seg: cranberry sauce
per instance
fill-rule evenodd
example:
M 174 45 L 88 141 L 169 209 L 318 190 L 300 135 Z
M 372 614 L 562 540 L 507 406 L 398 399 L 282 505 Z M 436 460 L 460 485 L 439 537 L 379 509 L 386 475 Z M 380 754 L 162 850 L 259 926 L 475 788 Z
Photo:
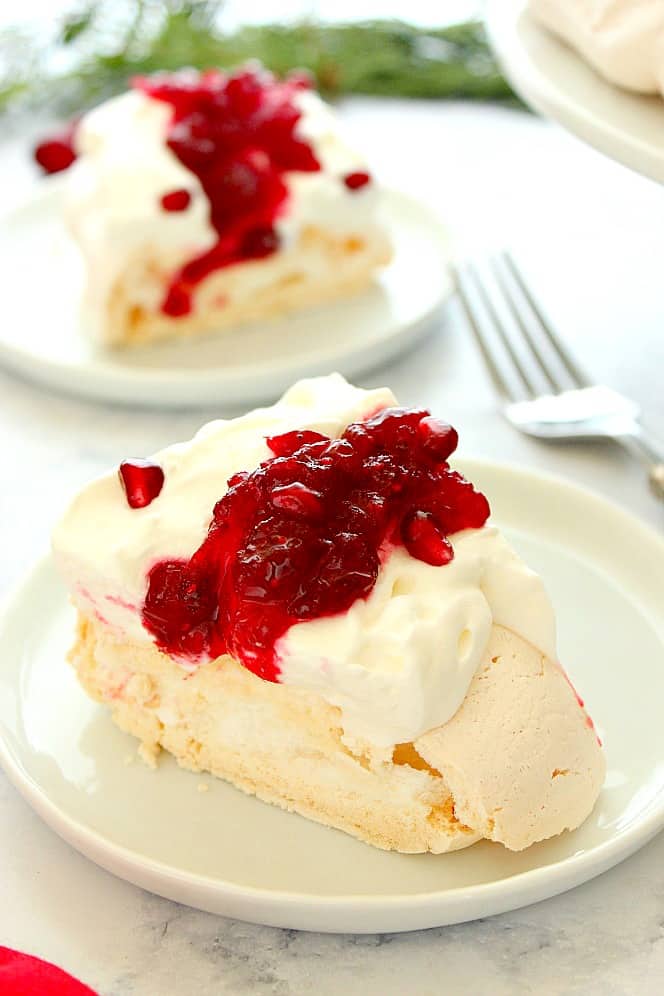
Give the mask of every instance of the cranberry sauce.
M 295 623 L 344 612 L 359 598 L 366 598 L 374 587 L 381 562 L 395 545 L 403 545 L 413 557 L 441 567 L 454 557 L 447 536 L 462 529 L 482 527 L 489 514 L 488 501 L 446 463 L 457 444 L 456 430 L 421 410 L 387 408 L 362 423 L 352 423 L 338 440 L 310 431 L 295 431 L 267 439 L 274 455 L 251 473 L 238 473 L 229 480 L 227 493 L 216 504 L 206 539 L 189 560 L 160 561 L 150 569 L 142 619 L 162 650 L 189 659 L 230 653 L 252 672 L 271 681 L 279 680 L 275 642 Z
M 300 72 L 280 81 L 262 68 L 246 67 L 228 76 L 219 70 L 162 74 L 135 80 L 133 85 L 152 98 L 170 104 L 173 113 L 165 142 L 180 162 L 198 178 L 210 204 L 210 220 L 219 237 L 214 247 L 186 263 L 173 277 L 161 310 L 175 317 L 191 312 L 193 291 L 213 270 L 242 261 L 264 257 L 276 251 L 279 243 L 274 223 L 286 205 L 288 191 L 282 175 L 289 171 L 315 172 L 321 168 L 309 144 L 296 136 L 295 129 L 301 114 L 294 100 L 296 92 L 310 85 Z
M 75 135 L 78 121 L 74 120 L 60 131 L 49 135 L 34 148 L 34 158 L 43 171 L 48 174 L 56 173 L 66 170 L 77 158 L 74 147 Z

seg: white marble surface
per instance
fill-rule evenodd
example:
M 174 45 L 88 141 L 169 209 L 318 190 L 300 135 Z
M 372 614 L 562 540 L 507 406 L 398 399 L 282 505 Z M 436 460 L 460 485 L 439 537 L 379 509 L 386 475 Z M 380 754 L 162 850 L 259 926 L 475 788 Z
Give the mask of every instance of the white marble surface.
M 0 775 L 0 889 L 0 942 L 56 961 L 107 996 L 164 996 L 200 993 L 290 996 L 316 991 L 320 996 L 458 993 L 485 994 L 654 994 L 664 990 L 664 835 L 621 866 L 573 892 L 522 911 L 470 924 L 404 935 L 354 937 L 313 935 L 247 925 L 200 913 L 147 894 L 97 869 L 48 830 Z M 372 148 L 384 178 L 429 199 L 464 240 L 516 244 L 530 277 L 578 356 L 595 375 L 642 401 L 651 427 L 664 437 L 664 338 L 662 334 L 661 268 L 664 195 L 661 189 L 609 162 L 550 125 L 521 113 L 496 108 L 451 104 L 356 101 L 344 109 L 350 125 Z M 171 414 L 95 406 L 52 395 L 0 372 L 1 531 L 0 589 L 5 593 L 46 546 L 52 521 L 77 484 L 124 456 L 143 454 L 190 433 L 219 410 Z M 454 301 L 418 351 L 364 378 L 367 385 L 389 383 L 404 402 L 425 404 L 461 428 L 461 451 L 555 471 L 602 492 L 661 529 L 664 510 L 647 492 L 641 467 L 612 445 L 544 445 L 518 436 L 496 414 L 495 399 Z M 31 178 L 15 146 L 4 151 L 2 200 L 8 204 Z

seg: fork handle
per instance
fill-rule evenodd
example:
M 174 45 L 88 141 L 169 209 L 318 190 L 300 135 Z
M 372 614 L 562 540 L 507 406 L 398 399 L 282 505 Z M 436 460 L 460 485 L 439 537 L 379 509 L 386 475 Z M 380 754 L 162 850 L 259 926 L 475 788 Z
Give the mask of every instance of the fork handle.
M 653 492 L 657 497 L 664 500 L 664 447 L 653 437 L 637 424 L 631 433 L 617 437 L 617 441 L 639 458 L 647 465 L 650 485 Z

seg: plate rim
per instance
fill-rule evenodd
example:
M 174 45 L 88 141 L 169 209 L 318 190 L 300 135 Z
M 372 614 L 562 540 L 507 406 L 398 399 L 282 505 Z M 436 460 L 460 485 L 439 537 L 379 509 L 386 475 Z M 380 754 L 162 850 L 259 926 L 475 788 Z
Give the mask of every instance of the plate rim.
M 316 375 L 316 371 L 346 364 L 349 376 L 358 376 L 387 362 L 399 353 L 414 347 L 430 327 L 454 289 L 448 266 L 454 251 L 454 235 L 439 210 L 409 192 L 386 184 L 382 188 L 387 213 L 391 207 L 415 216 L 419 226 L 425 226 L 441 249 L 442 265 L 438 293 L 430 305 L 412 320 L 394 322 L 393 327 L 381 337 L 379 345 L 359 342 L 343 354 L 326 355 L 326 343 L 321 343 L 321 353 L 307 361 L 312 373 L 304 372 L 301 359 L 277 360 L 259 368 L 250 363 L 225 367 L 181 369 L 174 366 L 147 367 L 115 366 L 123 355 L 100 347 L 84 364 L 66 364 L 32 351 L 26 351 L 19 343 L 0 338 L 0 365 L 35 384 L 71 396 L 105 403 L 157 410 L 178 410 L 204 407 L 219 401 L 214 391 L 231 393 L 226 408 L 257 402 L 262 403 L 279 393 L 267 385 L 268 381 L 287 378 L 291 380 Z M 38 179 L 15 203 L 0 213 L 0 228 L 19 222 L 21 214 L 62 196 L 67 177 L 57 175 Z M 176 390 L 178 395 L 165 401 L 159 391 Z M 340 299 L 318 306 L 322 311 L 344 301 Z M 252 378 L 266 384 L 261 388 L 251 388 Z M 145 388 L 148 395 L 132 394 L 139 387 Z M 181 346 L 186 347 L 188 340 L 184 339 Z M 288 321 L 288 314 L 279 319 Z
M 522 43 L 517 30 L 520 21 L 526 21 L 530 30 L 565 50 L 568 55 L 593 74 L 598 88 L 608 87 L 621 96 L 643 104 L 659 100 L 664 118 L 664 101 L 655 95 L 641 94 L 611 83 L 580 56 L 578 52 L 554 34 L 550 33 L 535 20 L 527 9 L 527 0 L 521 0 L 516 4 L 507 5 L 501 0 L 487 0 L 485 21 L 491 44 L 506 75 L 516 90 L 537 111 L 554 120 L 578 138 L 611 159 L 659 183 L 664 183 L 664 143 L 660 149 L 646 143 L 642 137 L 626 132 L 609 119 L 601 118 L 576 99 L 560 89 L 545 72 L 536 67 L 528 46 Z
M 327 932 L 351 931 L 355 933 L 398 932 L 463 922 L 523 907 L 558 894 L 592 879 L 632 855 L 664 828 L 664 788 L 659 792 L 638 822 L 613 833 L 608 840 L 558 861 L 489 882 L 416 893 L 317 895 L 234 883 L 197 872 L 183 870 L 119 844 L 62 810 L 25 768 L 0 727 L 0 764 L 12 784 L 46 824 L 68 843 L 99 866 L 133 884 L 195 908 L 271 926 Z M 652 526 L 615 501 L 564 476 L 530 468 L 522 463 L 496 461 L 469 455 L 458 459 L 461 471 L 499 473 L 553 487 L 621 519 L 627 527 L 664 554 L 664 537 Z M 47 571 L 55 569 L 50 551 L 35 561 L 0 606 L 0 637 L 21 607 L 26 592 Z M 375 917 L 367 924 L 362 923 L 367 914 Z

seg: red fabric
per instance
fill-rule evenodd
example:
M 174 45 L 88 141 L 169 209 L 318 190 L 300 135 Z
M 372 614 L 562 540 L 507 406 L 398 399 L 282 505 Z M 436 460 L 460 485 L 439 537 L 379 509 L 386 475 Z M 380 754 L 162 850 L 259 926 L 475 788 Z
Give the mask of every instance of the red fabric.
M 0 996 L 97 996 L 93 990 L 50 963 L 0 945 Z

